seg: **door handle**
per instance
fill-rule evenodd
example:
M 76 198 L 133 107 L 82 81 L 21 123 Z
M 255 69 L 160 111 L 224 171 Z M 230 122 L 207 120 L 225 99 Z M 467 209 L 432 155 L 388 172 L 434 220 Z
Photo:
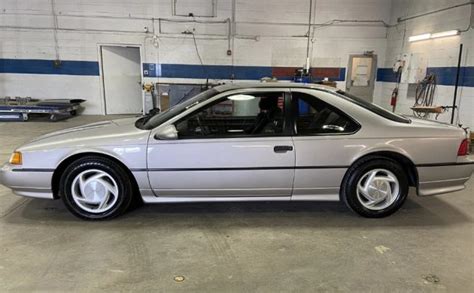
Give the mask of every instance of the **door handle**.
M 274 152 L 277 153 L 285 153 L 289 151 L 292 151 L 293 150 L 293 146 L 279 145 L 281 146 L 275 146 L 274 148 Z

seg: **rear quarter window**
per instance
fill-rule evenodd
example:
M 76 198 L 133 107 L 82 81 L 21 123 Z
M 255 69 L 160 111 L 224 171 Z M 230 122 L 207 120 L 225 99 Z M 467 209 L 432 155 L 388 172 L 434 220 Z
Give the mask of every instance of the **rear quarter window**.
M 298 135 L 319 135 L 342 134 L 351 134 L 356 132 L 360 129 L 360 125 L 340 110 L 317 98 L 306 94 L 294 92 L 293 97 L 294 108 L 296 128 Z
M 405 117 L 391 112 L 379 106 L 369 102 L 361 98 L 339 90 L 335 93 L 339 96 L 351 102 L 372 112 L 389 120 L 401 123 L 405 123 L 407 124 L 411 123 L 411 120 Z

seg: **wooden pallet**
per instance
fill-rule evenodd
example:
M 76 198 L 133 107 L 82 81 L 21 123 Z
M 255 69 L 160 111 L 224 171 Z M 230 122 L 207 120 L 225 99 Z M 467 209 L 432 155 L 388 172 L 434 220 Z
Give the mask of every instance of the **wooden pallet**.
M 444 108 L 441 106 L 414 106 L 410 108 L 414 111 L 424 113 L 434 113 L 439 114 L 444 112 Z

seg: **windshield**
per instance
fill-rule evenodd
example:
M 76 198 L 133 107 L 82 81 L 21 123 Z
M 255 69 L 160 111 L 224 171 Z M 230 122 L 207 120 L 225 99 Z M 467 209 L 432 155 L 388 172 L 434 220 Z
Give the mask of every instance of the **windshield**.
M 411 120 L 407 118 L 397 114 L 391 112 L 375 104 L 369 102 L 359 97 L 350 94 L 340 90 L 339 89 L 336 93 L 343 98 L 352 102 L 378 115 L 390 120 L 403 123 L 409 123 L 412 121 Z
M 164 111 L 152 116 L 146 116 L 139 119 L 136 123 L 136 127 L 143 129 L 152 129 L 158 126 L 164 122 L 181 113 L 193 106 L 215 95 L 218 91 L 212 88 L 201 93 L 183 102 L 177 104 Z

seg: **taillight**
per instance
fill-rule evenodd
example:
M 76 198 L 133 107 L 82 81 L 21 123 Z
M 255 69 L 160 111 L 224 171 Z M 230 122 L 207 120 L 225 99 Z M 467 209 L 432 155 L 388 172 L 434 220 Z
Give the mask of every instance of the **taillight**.
M 466 137 L 461 143 L 458 150 L 458 156 L 465 156 L 469 154 L 469 141 Z

